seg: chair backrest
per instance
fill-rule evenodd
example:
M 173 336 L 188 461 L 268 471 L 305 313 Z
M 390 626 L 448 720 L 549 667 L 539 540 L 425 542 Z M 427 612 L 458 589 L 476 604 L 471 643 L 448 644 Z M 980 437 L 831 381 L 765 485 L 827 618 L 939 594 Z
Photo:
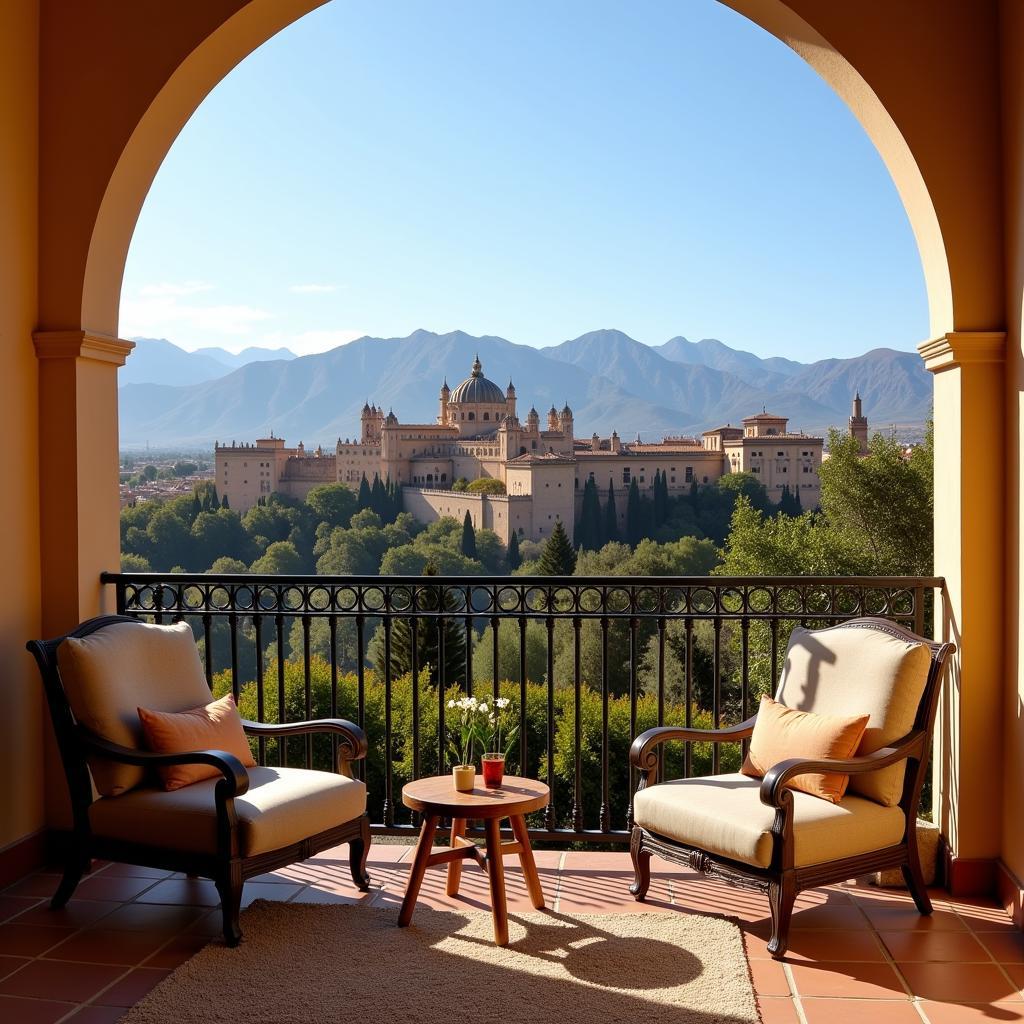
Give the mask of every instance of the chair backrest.
M 800 628 L 793 630 L 775 699 L 790 707 L 823 715 L 871 715 L 857 754 L 869 754 L 898 740 L 915 729 L 932 729 L 942 665 L 952 646 L 926 640 L 889 621 L 877 618 L 859 618 L 816 631 Z M 848 791 L 890 807 L 902 802 L 905 788 L 906 762 L 866 774 L 851 776 Z
M 77 724 L 113 743 L 135 748 L 144 747 L 137 709 L 141 706 L 161 711 L 182 711 L 209 702 L 210 694 L 193 636 L 186 623 L 158 627 L 124 616 L 107 616 L 90 620 L 62 638 L 28 644 L 40 666 L 52 718 L 72 792 L 89 784 L 78 779 L 85 760 L 75 739 Z M 98 793 L 114 797 L 144 782 L 144 769 L 90 757 L 87 762 Z

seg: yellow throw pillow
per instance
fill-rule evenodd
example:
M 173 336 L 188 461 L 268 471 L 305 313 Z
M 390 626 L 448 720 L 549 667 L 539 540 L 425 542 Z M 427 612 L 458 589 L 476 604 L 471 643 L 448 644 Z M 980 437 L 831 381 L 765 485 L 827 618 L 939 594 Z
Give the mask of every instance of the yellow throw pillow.
M 846 759 L 853 756 L 859 745 L 870 716 L 844 717 L 811 713 L 789 708 L 764 695 L 761 701 L 747 756 L 741 769 L 742 774 L 761 778 L 776 764 L 789 758 L 820 759 Z M 849 781 L 849 775 L 840 773 L 808 773 L 793 778 L 787 785 L 836 804 L 842 799 Z
M 219 750 L 234 754 L 246 768 L 256 766 L 233 696 L 229 694 L 204 706 L 178 713 L 158 712 L 139 707 L 138 714 L 148 747 L 156 753 L 178 753 L 205 750 Z M 186 764 L 159 768 L 159 772 L 166 790 L 175 790 L 204 779 L 220 775 L 218 768 L 203 764 Z

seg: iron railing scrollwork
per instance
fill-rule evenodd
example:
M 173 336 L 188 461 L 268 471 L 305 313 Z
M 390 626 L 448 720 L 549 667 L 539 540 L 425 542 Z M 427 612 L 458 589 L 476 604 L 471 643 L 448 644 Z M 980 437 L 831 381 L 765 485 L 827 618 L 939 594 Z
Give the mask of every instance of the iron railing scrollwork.
M 400 784 L 445 769 L 445 708 L 455 689 L 487 700 L 505 694 L 523 711 L 523 725 L 510 756 L 512 769 L 542 778 L 553 788 L 550 806 L 531 823 L 533 838 L 625 842 L 631 822 L 633 782 L 626 753 L 635 734 L 656 723 L 721 727 L 748 718 L 761 694 L 774 690 L 792 627 L 829 625 L 862 615 L 882 616 L 924 635 L 931 627 L 944 581 L 931 577 L 350 577 L 149 573 L 104 573 L 101 581 L 115 589 L 117 612 L 159 623 L 187 621 L 198 638 L 210 687 L 232 692 L 249 718 L 283 722 L 291 715 L 349 717 L 367 730 L 372 755 L 361 764 L 377 833 L 411 833 L 419 824 L 400 802 Z M 735 768 L 742 746 L 689 744 L 659 753 L 661 774 L 678 777 Z M 335 741 L 304 738 L 294 744 L 259 738 L 259 761 L 312 767 L 336 756 Z

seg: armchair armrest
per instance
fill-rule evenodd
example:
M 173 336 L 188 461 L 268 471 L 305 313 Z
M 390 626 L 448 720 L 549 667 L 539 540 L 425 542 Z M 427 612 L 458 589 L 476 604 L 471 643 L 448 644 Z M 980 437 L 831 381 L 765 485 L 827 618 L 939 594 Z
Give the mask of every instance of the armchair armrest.
M 784 788 L 791 779 L 802 774 L 832 772 L 847 774 L 862 774 L 886 767 L 908 758 L 921 755 L 927 738 L 923 731 L 917 731 L 909 734 L 890 746 L 882 748 L 870 754 L 848 759 L 812 759 L 790 758 L 776 764 L 765 774 L 760 787 L 760 798 L 763 803 L 777 809 L 782 809 Z
M 710 742 L 715 743 L 739 741 L 750 736 L 753 731 L 756 715 L 737 725 L 715 730 L 679 727 L 656 727 L 647 730 L 636 737 L 630 749 L 630 761 L 633 766 L 650 774 L 657 769 L 657 746 L 668 741 Z
M 342 774 L 351 775 L 347 767 L 349 762 L 365 758 L 368 750 L 367 738 L 364 730 L 354 723 L 343 719 L 325 719 L 281 724 L 261 723 L 243 719 L 242 723 L 246 734 L 268 738 L 282 738 L 319 733 L 328 733 L 340 736 L 341 740 L 338 750 L 338 769 Z
M 247 771 L 236 756 L 226 751 L 206 750 L 175 753 L 157 753 L 130 748 L 105 740 L 80 726 L 77 735 L 86 750 L 117 762 L 147 768 L 187 764 L 205 764 L 216 768 L 221 774 L 227 790 L 224 795 L 231 798 L 245 794 L 249 787 L 249 777 Z

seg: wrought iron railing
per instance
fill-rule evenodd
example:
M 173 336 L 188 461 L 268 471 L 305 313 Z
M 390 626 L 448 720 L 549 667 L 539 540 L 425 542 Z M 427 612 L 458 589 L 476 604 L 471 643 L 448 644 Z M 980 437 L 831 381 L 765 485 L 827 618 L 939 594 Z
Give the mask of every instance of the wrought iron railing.
M 115 589 L 117 612 L 156 622 L 188 621 L 201 647 L 210 688 L 234 693 L 246 716 L 265 722 L 332 716 L 349 717 L 367 730 L 371 753 L 362 767 L 376 833 L 409 833 L 419 824 L 400 802 L 401 783 L 446 769 L 445 726 L 448 700 L 462 692 L 488 698 L 506 695 L 522 712 L 523 725 L 510 756 L 510 770 L 543 778 L 553 790 L 550 806 L 530 826 L 535 839 L 613 842 L 628 838 L 634 786 L 626 752 L 635 734 L 654 724 L 719 726 L 744 720 L 778 679 L 790 632 L 795 625 L 820 626 L 864 615 L 881 616 L 923 633 L 930 630 L 943 580 L 923 577 L 473 577 L 350 577 L 144 573 L 104 574 L 101 580 Z M 735 769 L 743 751 L 737 746 L 685 743 L 663 751 L 662 770 L 670 777 Z M 259 762 L 308 766 L 331 763 L 333 739 L 305 737 L 288 743 L 259 740 Z

